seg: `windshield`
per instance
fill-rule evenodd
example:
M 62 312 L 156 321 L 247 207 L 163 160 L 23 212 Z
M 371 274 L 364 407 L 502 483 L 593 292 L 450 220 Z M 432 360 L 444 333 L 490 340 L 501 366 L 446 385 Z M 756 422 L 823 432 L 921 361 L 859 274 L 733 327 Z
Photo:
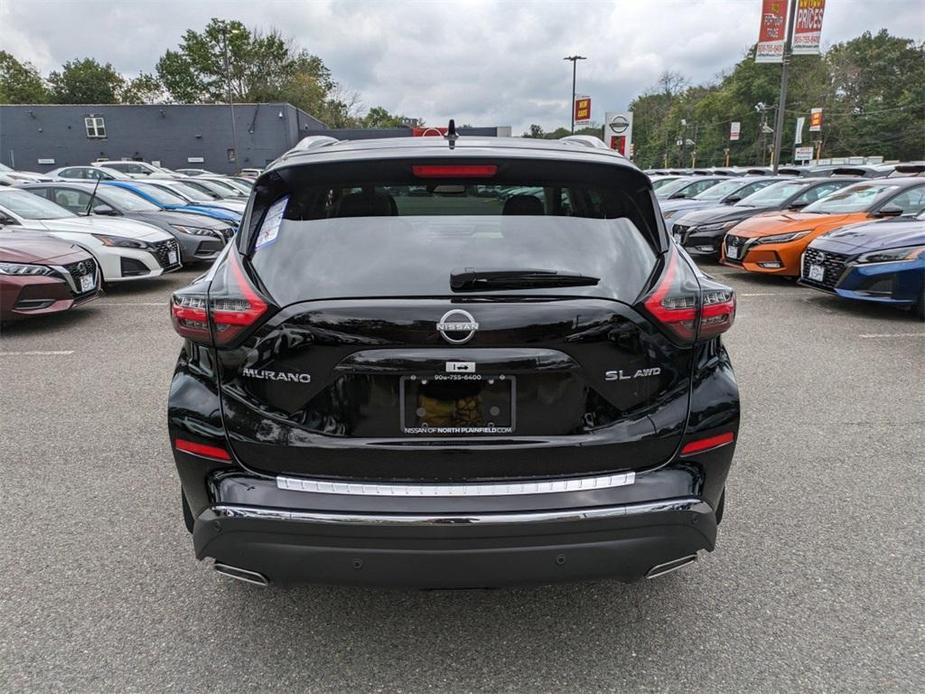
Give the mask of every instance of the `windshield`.
M 170 185 L 171 189 L 182 195 L 192 201 L 203 202 L 211 202 L 219 196 L 203 191 L 198 182 L 194 183 L 190 182 L 172 182 Z
M 722 182 L 694 196 L 695 200 L 719 201 L 741 189 L 747 186 L 749 182 L 735 179 Z
M 156 205 L 133 193 L 127 190 L 113 186 L 104 187 L 100 185 L 100 189 L 97 194 L 100 200 L 123 212 L 141 212 L 158 211 L 160 208 Z
M 770 185 L 765 188 L 750 195 L 735 203 L 736 207 L 771 207 L 779 205 L 808 186 L 807 182 L 790 181 L 782 181 Z
M 156 201 L 159 205 L 186 205 L 188 201 L 177 195 L 155 185 L 147 183 L 136 183 L 135 186 Z
M 898 189 L 898 185 L 871 184 L 865 183 L 854 185 L 832 194 L 805 207 L 803 212 L 818 213 L 852 213 L 865 211 L 884 195 Z
M 693 179 L 686 177 L 673 180 L 666 184 L 661 186 L 656 189 L 656 196 L 660 198 L 667 198 L 689 185 L 693 182 Z
M 24 191 L 14 190 L 1 190 L 0 195 L 0 204 L 19 217 L 30 220 L 42 220 L 67 218 L 77 216 L 66 209 L 44 198 Z
M 219 193 L 223 195 L 229 195 L 238 196 L 242 192 L 233 186 L 222 181 L 211 179 L 202 181 L 203 184 Z

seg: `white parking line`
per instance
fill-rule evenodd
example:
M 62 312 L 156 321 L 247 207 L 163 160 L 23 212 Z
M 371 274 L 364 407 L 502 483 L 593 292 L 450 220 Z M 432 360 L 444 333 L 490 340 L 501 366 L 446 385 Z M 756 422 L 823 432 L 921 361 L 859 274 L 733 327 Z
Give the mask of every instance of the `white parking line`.
M 779 292 L 770 292 L 766 293 L 737 293 L 737 296 L 744 297 L 752 297 L 775 296 L 780 296 L 785 295 L 785 293 Z
M 74 350 L 64 350 L 60 351 L 33 351 L 11 352 L 0 352 L 0 356 L 66 356 L 74 353 Z
M 877 338 L 907 337 L 925 337 L 925 332 L 916 332 L 912 333 L 903 333 L 881 334 L 859 334 L 859 337 L 868 339 Z

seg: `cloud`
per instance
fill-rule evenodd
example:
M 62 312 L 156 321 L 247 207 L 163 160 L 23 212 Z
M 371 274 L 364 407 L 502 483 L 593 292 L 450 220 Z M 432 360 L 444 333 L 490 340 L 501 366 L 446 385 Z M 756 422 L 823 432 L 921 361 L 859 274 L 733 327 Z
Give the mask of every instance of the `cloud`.
M 761 0 L 650 0 L 646 2 L 535 2 L 478 0 L 381 2 L 354 0 L 295 2 L 284 0 L 140 0 L 115 3 L 110 0 L 4 0 L 0 5 L 0 45 L 46 72 L 73 58 L 91 56 L 129 75 L 151 70 L 164 50 L 175 47 L 186 28 L 201 29 L 213 17 L 234 18 L 263 29 L 277 27 L 303 47 L 322 57 L 345 89 L 359 92 L 363 103 L 439 123 L 453 116 L 461 123 L 513 125 L 516 134 L 534 122 L 550 129 L 567 122 L 572 70 L 561 57 L 579 52 L 590 59 L 579 64 L 578 91 L 591 95 L 598 120 L 605 110 L 621 110 L 666 69 L 682 72 L 692 83 L 707 81 L 736 63 L 756 38 Z M 924 30 L 920 0 L 839 0 L 827 3 L 823 42 L 832 43 L 882 28 L 922 42 Z

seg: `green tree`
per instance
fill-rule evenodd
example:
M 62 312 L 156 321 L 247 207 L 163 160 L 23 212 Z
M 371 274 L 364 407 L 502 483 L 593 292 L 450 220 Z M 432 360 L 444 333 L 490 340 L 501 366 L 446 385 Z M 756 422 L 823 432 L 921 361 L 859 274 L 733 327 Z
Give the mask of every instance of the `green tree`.
M 276 29 L 263 32 L 249 29 L 239 21 L 214 19 L 201 32 L 190 29 L 184 33 L 177 50 L 167 50 L 156 65 L 158 79 L 173 100 L 183 103 L 227 101 L 229 94 L 237 102 L 287 101 L 332 125 L 353 124 L 358 98 L 341 94 L 328 69 L 320 58 L 304 50 L 298 50 Z
M 47 103 L 50 99 L 50 93 L 44 81 L 36 69 L 29 63 L 22 63 L 6 51 L 0 51 L 0 103 L 14 104 L 21 103 Z
M 67 61 L 60 72 L 51 72 L 48 78 L 54 103 L 105 104 L 117 103 L 119 94 L 124 85 L 124 78 L 109 64 L 102 65 L 92 58 L 85 58 L 81 60 Z
M 164 100 L 164 90 L 163 86 L 155 76 L 147 73 L 141 73 L 140 75 L 126 83 L 120 94 L 120 102 L 128 104 L 143 104 L 162 103 Z
M 537 124 L 530 124 L 529 129 L 523 133 L 522 137 L 529 138 L 544 138 L 545 134 L 544 130 L 541 125 Z
M 404 119 L 404 116 L 390 114 L 385 108 L 378 106 L 370 109 L 361 121 L 362 127 L 371 128 L 389 128 L 400 127 Z

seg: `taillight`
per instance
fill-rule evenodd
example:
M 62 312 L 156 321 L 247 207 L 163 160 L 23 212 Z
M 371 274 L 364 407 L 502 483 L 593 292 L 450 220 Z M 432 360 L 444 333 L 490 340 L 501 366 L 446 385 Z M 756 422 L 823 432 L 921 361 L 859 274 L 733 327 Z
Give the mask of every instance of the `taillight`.
M 666 268 L 657 286 L 643 302 L 646 312 L 681 342 L 689 344 L 698 339 L 708 339 L 723 333 L 731 327 L 735 313 L 735 298 L 733 289 L 707 279 L 698 279 L 673 247 L 669 254 Z
M 493 165 L 412 165 L 412 171 L 415 176 L 421 178 L 477 178 L 492 177 L 496 175 L 497 171 L 497 166 Z
M 214 276 L 210 289 L 206 283 L 201 287 L 193 286 L 178 291 L 172 296 L 171 311 L 175 330 L 183 337 L 197 342 L 208 343 L 213 340 L 216 347 L 228 346 L 247 329 L 255 324 L 267 313 L 269 305 L 258 293 L 246 276 L 236 249 L 231 249 L 222 267 Z
M 227 450 L 223 448 L 194 442 L 178 438 L 175 441 L 175 449 L 184 452 L 223 461 L 230 461 L 231 457 Z

